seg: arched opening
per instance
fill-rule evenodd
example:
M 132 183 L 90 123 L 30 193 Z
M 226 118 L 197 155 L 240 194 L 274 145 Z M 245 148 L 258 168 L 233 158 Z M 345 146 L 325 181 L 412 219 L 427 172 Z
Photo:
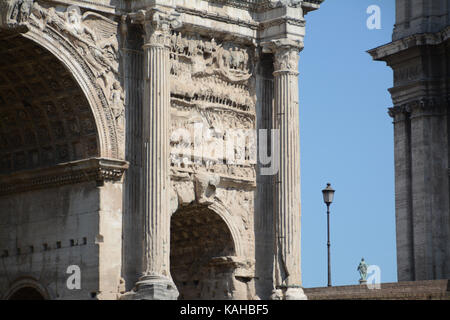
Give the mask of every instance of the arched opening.
M 180 294 L 179 299 L 193 300 L 198 299 L 231 299 L 234 288 L 234 273 L 235 266 L 230 258 L 235 255 L 235 247 L 231 233 L 226 224 L 220 216 L 206 206 L 189 206 L 178 210 L 173 215 L 171 221 L 171 274 Z
M 58 59 L 48 51 L 34 42 L 25 38 L 19 34 L 0 32 L 0 174 L 6 174 L 27 169 L 32 169 L 51 166 L 59 163 L 99 156 L 99 144 L 95 119 L 85 95 L 72 75 Z
M 44 296 L 36 289 L 32 287 L 22 287 L 16 291 L 10 296 L 8 300 L 45 300 Z

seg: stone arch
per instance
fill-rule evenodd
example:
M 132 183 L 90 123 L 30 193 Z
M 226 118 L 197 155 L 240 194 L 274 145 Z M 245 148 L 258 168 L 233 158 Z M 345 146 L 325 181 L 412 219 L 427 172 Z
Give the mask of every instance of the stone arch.
M 98 80 L 85 60 L 71 43 L 52 28 L 48 27 L 41 30 L 29 22 L 26 33 L 19 33 L 0 29 L 0 40 L 2 44 L 0 52 L 1 58 L 0 64 L 9 68 L 20 58 L 20 47 L 26 47 L 30 49 L 30 55 L 24 58 L 30 61 L 37 60 L 41 56 L 48 56 L 49 65 L 47 70 L 36 70 L 41 76 L 41 83 L 34 83 L 42 89 L 47 87 L 41 84 L 47 79 L 58 91 L 53 95 L 58 95 L 69 86 L 77 87 L 79 93 L 73 95 L 72 103 L 76 103 L 86 109 L 80 110 L 69 109 L 71 101 L 60 99 L 48 102 L 48 108 L 61 109 L 59 114 L 67 115 L 66 106 L 77 120 L 71 119 L 75 131 L 83 129 L 84 133 L 75 133 L 79 136 L 84 134 L 82 142 L 68 141 L 68 144 L 62 143 L 50 146 L 46 145 L 34 148 L 32 143 L 28 143 L 28 149 L 24 152 L 17 147 L 22 144 L 27 144 L 25 135 L 31 140 L 40 138 L 36 127 L 34 133 L 26 132 L 18 132 L 27 128 L 21 128 L 22 119 L 11 113 L 16 113 L 27 119 L 27 106 L 35 107 L 30 104 L 30 96 L 37 95 L 28 84 L 24 85 L 23 80 L 24 75 L 12 68 L 10 74 L 4 72 L 0 77 L 0 123 L 4 126 L 2 135 L 0 126 L 0 151 L 2 158 L 0 165 L 0 173 L 8 173 L 23 169 L 30 169 L 44 165 L 34 163 L 43 161 L 47 165 L 93 157 L 101 157 L 121 159 L 124 157 L 123 137 L 123 128 L 118 128 L 108 97 L 112 92 L 105 92 L 104 86 L 99 85 Z M 55 118 L 47 121 L 47 133 L 41 130 L 43 135 L 53 138 L 52 131 L 64 134 L 64 121 L 59 121 Z M 21 87 L 17 84 L 20 90 L 8 88 L 8 82 L 15 83 L 14 77 L 22 80 Z M 16 129 L 10 130 L 8 121 L 16 122 Z M 28 120 L 36 121 L 35 115 L 28 113 Z M 78 119 L 77 112 L 86 112 L 82 119 Z M 54 71 L 64 73 L 59 77 L 55 76 Z M 13 151 L 7 154 L 8 144 Z M 48 156 L 54 160 L 42 160 Z M 17 101 L 20 107 L 14 106 Z M 5 111 L 5 107 L 11 109 Z
M 7 174 L 18 171 L 52 166 L 60 163 L 101 156 L 99 133 L 94 115 L 85 95 L 71 71 L 66 68 L 54 54 L 35 42 L 17 33 L 0 32 L 0 174 Z
M 237 225 L 234 221 L 233 217 L 231 213 L 222 203 L 218 201 L 215 201 L 207 207 L 220 216 L 227 226 L 232 236 L 235 247 L 236 256 L 242 258 L 246 256 L 246 252 L 244 250 L 242 235 L 244 232 Z
M 204 205 L 215 213 L 223 220 L 231 234 L 233 240 L 235 251 L 236 256 L 244 258 L 246 254 L 243 243 L 242 235 L 244 232 L 234 221 L 232 213 L 219 201 L 215 200 L 204 204 Z M 172 211 L 172 215 L 180 210 L 184 206 L 178 206 L 177 202 L 177 209 Z
M 14 282 L 11 286 L 4 298 L 6 300 L 46 300 L 51 299 L 47 291 L 39 282 L 32 278 L 23 278 Z
M 109 105 L 109 98 L 106 92 L 98 83 L 96 77 L 83 56 L 77 51 L 73 44 L 50 27 L 41 30 L 32 24 L 27 24 L 28 32 L 22 34 L 22 36 L 33 41 L 47 50 L 55 56 L 70 72 L 83 92 L 88 102 L 94 117 L 97 129 L 99 142 L 99 156 L 121 159 L 124 157 L 123 147 L 120 146 L 116 124 L 112 111 Z
M 235 267 L 236 247 L 230 230 L 222 217 L 206 205 L 189 205 L 178 209 L 171 217 L 171 275 L 180 293 L 180 299 L 231 299 L 234 291 L 233 283 Z

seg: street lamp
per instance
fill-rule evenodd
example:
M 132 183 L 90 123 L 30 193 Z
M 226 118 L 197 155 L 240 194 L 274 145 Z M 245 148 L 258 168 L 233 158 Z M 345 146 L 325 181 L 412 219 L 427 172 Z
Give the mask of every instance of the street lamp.
M 327 183 L 327 187 L 326 188 L 322 190 L 323 196 L 324 201 L 327 206 L 327 238 L 328 260 L 328 287 L 331 287 L 331 272 L 330 251 L 330 206 L 333 201 L 335 190 L 332 188 L 330 183 Z

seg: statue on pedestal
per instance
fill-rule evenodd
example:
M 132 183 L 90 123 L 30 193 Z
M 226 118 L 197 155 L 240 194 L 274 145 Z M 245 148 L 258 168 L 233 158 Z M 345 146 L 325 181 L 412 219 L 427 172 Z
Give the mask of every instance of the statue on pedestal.
M 367 282 L 367 274 L 368 266 L 365 261 L 364 258 L 362 258 L 360 264 L 358 265 L 357 272 L 358 270 L 360 274 L 360 278 L 359 280 L 360 284 L 363 284 Z

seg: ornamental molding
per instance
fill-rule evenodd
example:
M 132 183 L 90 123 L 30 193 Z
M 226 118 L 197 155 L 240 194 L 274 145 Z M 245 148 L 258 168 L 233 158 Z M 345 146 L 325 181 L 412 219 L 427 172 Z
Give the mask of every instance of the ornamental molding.
M 308 11 L 314 10 L 319 8 L 321 3 L 325 0 L 209 0 L 209 2 L 225 5 L 231 6 L 236 8 L 248 10 L 256 12 L 262 12 L 274 9 L 286 7 L 294 7 L 296 8 L 301 7 Z
M 256 22 L 252 20 L 242 20 L 225 14 L 221 14 L 207 11 L 208 10 L 200 10 L 188 7 L 182 6 L 177 6 L 176 10 L 177 12 L 191 15 L 226 23 L 231 23 L 240 26 L 248 28 L 254 30 L 260 30 L 260 23 Z
M 237 18 L 235 18 L 229 15 L 212 12 L 205 10 L 199 10 L 183 6 L 177 6 L 176 11 L 182 13 L 209 19 L 229 24 L 232 24 L 246 28 L 256 31 L 261 31 L 273 27 L 279 26 L 285 24 L 300 27 L 305 27 L 306 23 L 305 19 L 303 17 L 299 17 L 301 18 L 284 15 L 286 16 L 279 17 L 269 20 L 259 22 L 254 20 L 244 20 Z
M 394 119 L 397 115 L 408 114 L 411 118 L 423 116 L 432 116 L 445 114 L 450 100 L 450 97 L 445 98 L 434 97 L 430 98 L 422 98 L 411 101 L 401 104 L 395 106 L 388 109 L 388 114 Z
M 7 175 L 0 175 L 0 196 L 21 192 L 30 191 L 40 189 L 44 189 L 85 182 L 94 181 L 101 185 L 105 181 L 121 182 L 123 174 L 129 165 L 127 161 L 104 158 L 92 158 L 90 159 L 81 160 L 59 164 L 55 166 L 42 169 L 38 169 L 23 171 Z
M 285 24 L 300 27 L 305 27 L 307 21 L 303 18 L 299 18 L 286 16 L 283 16 L 283 17 L 270 20 L 264 21 L 260 23 L 258 29 L 261 30 L 267 29 L 271 27 L 278 26 Z

